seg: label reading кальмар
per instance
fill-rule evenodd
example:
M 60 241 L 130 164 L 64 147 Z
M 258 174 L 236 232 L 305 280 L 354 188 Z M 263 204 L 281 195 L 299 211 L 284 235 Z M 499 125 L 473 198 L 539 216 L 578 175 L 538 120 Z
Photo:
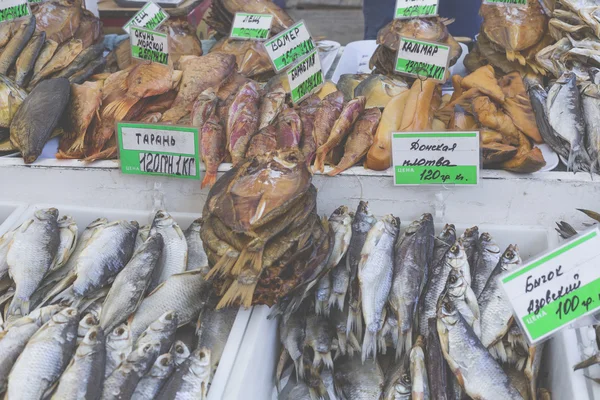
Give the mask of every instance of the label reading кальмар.
M 577 319 L 597 311 L 600 307 L 600 270 L 598 266 L 600 259 L 600 231 L 597 227 L 592 230 L 580 235 L 561 246 L 535 259 L 516 271 L 512 271 L 500 278 L 516 317 L 532 344 L 542 341 Z
M 415 18 L 427 16 L 434 16 L 438 14 L 438 6 L 439 0 L 397 0 L 396 5 L 395 19 L 400 19 Z
M 437 184 L 474 185 L 478 184 L 480 162 L 479 145 L 479 132 L 394 132 L 392 136 L 392 150 L 395 185 L 428 185 Z
M 155 30 L 170 17 L 160 6 L 151 1 L 150 0 L 123 26 L 123 30 L 130 34 L 130 27 L 134 25 L 140 27 L 152 30 Z
M 199 180 L 200 176 L 199 166 L 200 162 L 198 139 L 198 128 L 175 126 L 146 124 L 123 122 L 118 122 L 117 127 L 119 154 L 122 173 L 127 174 L 166 176 Z
M 301 21 L 264 43 L 265 48 L 272 62 L 276 72 L 278 73 L 284 70 L 300 58 L 311 52 L 316 47 L 303 21 Z
M 138 59 L 150 61 L 166 65 L 168 65 L 168 58 L 169 54 L 168 45 L 168 38 L 166 34 L 159 32 L 149 30 L 135 26 L 130 26 L 130 40 L 132 57 Z
M 432 79 L 439 82 L 444 82 L 446 78 L 446 72 L 448 67 L 450 52 L 450 47 L 444 44 L 423 41 L 403 37 L 400 40 L 395 71 L 399 73 L 423 79 Z
M 320 59 L 316 49 L 303 59 L 299 61 L 297 65 L 287 71 L 287 74 L 291 92 L 292 100 L 294 104 L 298 103 L 321 87 L 324 82 Z
M 0 4 L 0 23 L 12 21 L 21 18 L 31 15 L 31 10 L 27 0 L 3 0 Z
M 234 19 L 230 36 L 233 39 L 242 39 L 265 40 L 269 37 L 271 27 L 273 20 L 273 16 L 269 14 L 258 14 L 236 13 Z

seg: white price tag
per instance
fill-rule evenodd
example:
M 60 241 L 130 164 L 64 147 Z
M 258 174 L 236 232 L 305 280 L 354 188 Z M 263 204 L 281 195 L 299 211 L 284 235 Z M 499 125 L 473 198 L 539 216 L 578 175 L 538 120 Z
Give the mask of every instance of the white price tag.
M 150 0 L 122 27 L 129 35 L 130 31 L 130 27 L 134 25 L 140 27 L 146 28 L 151 30 L 155 30 L 170 17 L 160 6 L 159 6 Z
M 311 52 L 316 47 L 311 36 L 302 20 L 285 31 L 263 43 L 277 73 L 281 72 L 293 64 L 297 60 Z
M 273 16 L 269 14 L 258 14 L 236 13 L 234 19 L 230 36 L 233 39 L 242 39 L 265 40 L 269 37 L 271 27 L 273 20 Z
M 395 17 L 397 19 L 404 19 L 438 15 L 439 0 L 396 0 Z
M 430 42 L 402 37 L 400 40 L 395 71 L 401 74 L 415 77 L 431 79 L 443 83 L 446 79 L 446 72 L 448 69 L 450 54 L 450 47 L 445 44 Z
M 293 104 L 296 104 L 300 102 L 308 96 L 318 90 L 324 83 L 323 75 L 319 56 L 316 49 L 296 64 L 296 66 L 287 71 L 287 75 L 290 87 Z

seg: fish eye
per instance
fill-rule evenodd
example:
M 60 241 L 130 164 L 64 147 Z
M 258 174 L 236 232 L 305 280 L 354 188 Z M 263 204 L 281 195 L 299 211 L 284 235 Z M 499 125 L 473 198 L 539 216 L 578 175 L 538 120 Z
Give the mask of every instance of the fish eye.
M 453 245 L 450 250 L 453 253 L 458 253 L 459 250 L 458 247 L 459 246 Z
M 115 331 L 116 334 L 120 336 L 120 335 L 124 334 L 125 330 L 124 328 L 117 328 Z
M 409 374 L 403 374 L 401 379 L 403 383 L 407 384 L 411 384 L 411 379 Z
M 177 353 L 181 354 L 185 353 L 184 352 L 183 346 L 179 345 L 177 345 L 175 350 L 176 350 Z
M 92 340 L 96 339 L 97 335 L 97 332 L 96 331 L 92 331 L 91 333 L 90 331 L 89 338 Z
M 506 257 L 507 258 L 512 259 L 514 256 L 514 252 L 511 250 L 507 250 L 505 255 Z
M 450 275 L 449 279 L 451 284 L 452 284 L 456 283 L 458 279 L 457 278 L 455 275 Z

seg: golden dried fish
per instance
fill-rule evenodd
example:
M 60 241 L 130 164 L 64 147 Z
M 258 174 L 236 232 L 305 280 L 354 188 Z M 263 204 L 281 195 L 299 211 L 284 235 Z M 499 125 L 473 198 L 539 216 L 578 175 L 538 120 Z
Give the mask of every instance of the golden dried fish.
M 314 138 L 317 148 L 318 148 L 327 142 L 332 129 L 342 110 L 343 106 L 343 93 L 339 91 L 331 94 L 321 101 L 316 111 L 313 130 L 312 134 Z
M 383 108 L 388 104 L 391 99 L 405 91 L 409 90 L 408 84 L 400 78 L 392 78 L 382 75 L 372 75 L 364 80 L 355 88 L 353 97 L 364 96 L 366 100 L 365 108 L 370 108 L 374 107 Z
M 278 134 L 278 130 L 276 126 L 272 125 L 268 125 L 262 129 L 256 134 L 251 139 L 246 152 L 246 158 L 254 157 L 268 153 L 268 152 L 276 150 L 278 146 L 277 141 Z
M 29 41 L 35 30 L 36 26 L 34 17 L 30 16 L 28 20 L 22 23 L 17 31 L 0 54 L 0 74 L 5 75 L 13 64 L 16 62 L 17 58 Z
M 37 75 L 42 68 L 46 65 L 53 56 L 56 51 L 58 47 L 58 42 L 48 39 L 47 39 L 44 44 L 37 58 L 33 71 L 33 76 Z
M 8 128 L 15 114 L 22 103 L 27 96 L 27 93 L 8 78 L 3 75 L 0 75 L 0 128 Z
M 214 112 L 213 112 L 201 128 L 201 140 L 200 145 L 202 160 L 205 166 L 206 170 L 204 178 L 200 187 L 212 186 L 216 181 L 218 168 L 225 158 L 226 152 L 226 144 L 227 140 L 224 128 L 220 124 L 219 119 Z
M 368 74 L 342 74 L 339 79 L 337 84 L 337 88 L 343 93 L 344 97 L 344 101 L 349 101 L 354 98 L 355 89 L 360 83 L 372 75 Z
M 241 87 L 232 102 L 229 108 L 226 130 L 227 136 L 227 148 L 231 155 L 234 166 L 243 161 L 251 138 L 257 131 L 259 117 L 258 112 L 260 99 L 258 86 L 254 81 L 250 81 Z
M 39 53 L 45 41 L 45 32 L 41 32 L 41 33 L 34 35 L 30 40 L 17 59 L 15 67 L 16 68 L 15 81 L 18 86 L 23 86 L 26 80 L 33 69 Z
M 282 86 L 278 86 L 271 90 L 263 97 L 259 112 L 260 117 L 258 130 L 260 130 L 271 124 L 282 110 L 285 104 L 286 93 Z
M 48 77 L 54 73 L 61 70 L 70 64 L 81 52 L 83 48 L 82 40 L 74 39 L 59 48 L 55 53 L 52 58 L 32 79 L 28 87 L 33 87 L 44 78 Z
M 102 35 L 102 22 L 91 12 L 85 9 L 81 9 L 82 13 L 80 23 L 78 28 L 74 35 L 74 38 L 82 40 L 83 47 L 86 48 L 98 42 Z
M 201 44 L 197 37 L 186 20 L 170 19 L 160 26 L 159 30 L 168 34 L 169 38 L 169 58 L 176 64 L 182 55 L 194 56 L 200 56 L 203 54 Z
M 47 38 L 55 41 L 60 44 L 65 42 L 72 38 L 78 30 L 81 20 L 83 9 L 79 0 L 51 0 L 41 4 L 35 13 L 38 31 L 45 31 Z
M 190 117 L 191 121 L 191 125 L 197 127 L 202 128 L 205 122 L 214 114 L 215 114 L 218 101 L 218 99 L 214 88 L 209 88 L 200 94 L 194 103 L 192 108 L 192 112 Z

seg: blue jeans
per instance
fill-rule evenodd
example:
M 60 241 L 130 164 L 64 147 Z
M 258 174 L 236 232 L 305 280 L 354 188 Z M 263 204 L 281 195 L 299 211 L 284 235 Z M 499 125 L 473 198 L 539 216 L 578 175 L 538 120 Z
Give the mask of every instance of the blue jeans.
M 284 9 L 285 9 L 285 6 L 286 0 L 274 0 L 273 2 L 278 6 Z
M 456 18 L 455 22 L 447 27 L 453 36 L 462 36 L 473 37 L 478 33 L 481 22 L 481 18 L 478 13 L 481 0 L 439 0 L 439 13 L 441 17 Z M 392 21 L 393 17 L 396 0 L 363 0 L 363 12 L 365 24 L 364 39 L 369 40 L 376 39 L 378 31 L 387 24 Z

